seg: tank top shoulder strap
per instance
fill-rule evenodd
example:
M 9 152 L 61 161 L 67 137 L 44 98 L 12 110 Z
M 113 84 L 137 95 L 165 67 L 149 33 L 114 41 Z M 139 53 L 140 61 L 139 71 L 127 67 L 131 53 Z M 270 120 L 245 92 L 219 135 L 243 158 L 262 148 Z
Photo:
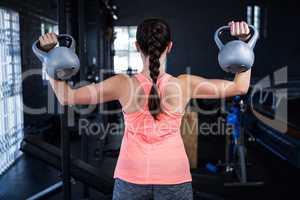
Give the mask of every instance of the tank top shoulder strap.
M 170 74 L 166 73 L 162 75 L 157 81 L 158 88 L 159 87 L 164 87 L 162 86 L 166 84 L 164 83 L 168 83 L 167 82 L 172 76 Z
M 140 73 L 136 74 L 133 76 L 136 78 L 143 88 L 144 92 L 148 93 L 150 91 L 152 84 L 152 82 L 146 77 L 142 74 Z
M 157 81 L 157 86 L 159 91 L 158 91 L 160 96 L 163 95 L 164 95 L 164 91 L 168 81 L 172 76 L 169 74 L 166 73 L 162 75 Z
M 144 75 L 140 73 L 136 74 L 134 76 L 139 82 L 142 86 L 145 92 L 149 92 L 152 86 L 152 82 L 149 78 Z M 164 85 L 171 76 L 170 74 L 165 73 L 159 77 L 157 81 L 157 85 L 159 89 L 160 88 L 164 87 Z
M 140 73 L 138 73 L 133 76 L 141 83 L 150 82 L 148 83 L 152 82 L 146 77 L 142 74 Z

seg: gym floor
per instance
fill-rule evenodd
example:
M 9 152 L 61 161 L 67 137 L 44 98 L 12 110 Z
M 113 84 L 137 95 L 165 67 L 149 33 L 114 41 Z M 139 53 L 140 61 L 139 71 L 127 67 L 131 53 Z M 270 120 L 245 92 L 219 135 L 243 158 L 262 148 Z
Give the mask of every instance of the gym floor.
M 67 82 L 73 89 L 93 83 L 98 83 L 114 75 L 122 73 L 131 76 L 141 71 L 143 65 L 134 44 L 138 25 L 143 19 L 156 17 L 164 19 L 171 27 L 173 46 L 166 63 L 166 72 L 174 76 L 190 73 L 194 75 L 215 79 L 233 80 L 234 75 L 221 69 L 218 60 L 219 50 L 214 39 L 214 34 L 217 29 L 231 21 L 243 21 L 255 27 L 259 34 L 259 38 L 254 49 L 255 59 L 251 74 L 250 88 L 247 94 L 223 99 L 192 99 L 188 105 L 184 120 L 180 128 L 191 168 L 194 200 L 237 200 L 270 199 L 274 200 L 299 199 L 300 161 L 300 119 L 297 115 L 300 111 L 300 54 L 298 38 L 300 34 L 300 15 L 298 2 L 291 0 L 243 0 L 208 0 L 204 1 L 194 0 L 177 1 L 165 0 L 41 0 L 0 0 L 0 7 L 0 200 L 21 200 L 29 198 L 38 193 L 63 180 L 63 171 L 71 173 L 71 200 L 87 199 L 96 200 L 112 200 L 113 175 L 123 136 L 125 123 L 119 102 L 114 101 L 96 105 L 92 111 L 87 114 L 72 111 L 77 110 L 84 110 L 87 106 L 71 106 L 67 116 L 54 94 L 47 77 L 46 64 L 42 64 L 32 50 L 32 45 L 41 35 L 51 32 L 58 34 L 65 33 L 72 35 L 76 42 L 76 54 L 80 61 L 79 71 Z M 234 142 L 235 133 L 230 136 L 225 135 L 230 114 L 234 114 L 236 124 L 241 125 L 238 139 Z M 64 199 L 62 187 L 56 193 L 36 199 L 59 200 Z M 244 166 L 247 173 L 247 179 L 244 183 L 236 174 Z M 220 36 L 223 43 L 236 39 L 225 33 Z M 71 155 L 70 166 L 62 170 L 62 161 L 69 161 L 67 155 Z M 69 148 L 70 152 L 62 156 L 62 144 L 64 153 Z M 59 45 L 65 45 L 69 42 L 59 42 Z M 238 152 L 235 147 L 244 147 Z M 69 127 L 66 126 L 68 116 Z
M 25 199 L 45 189 L 50 186 L 55 184 L 60 181 L 60 172 L 50 167 L 44 163 L 38 160 L 25 155 L 17 161 L 15 165 L 9 169 L 1 179 L 0 181 L 1 187 L 0 191 L 1 197 L 0 195 L 1 200 L 14 200 Z M 82 194 L 82 190 L 83 186 L 78 182 L 73 183 L 73 188 L 72 199 L 78 199 Z M 110 198 L 96 191 L 91 189 L 91 194 L 93 197 L 93 199 L 112 199 Z M 62 199 L 61 193 L 59 193 L 49 198 L 49 200 L 58 200 Z M 12 193 L 12 186 L 18 190 Z

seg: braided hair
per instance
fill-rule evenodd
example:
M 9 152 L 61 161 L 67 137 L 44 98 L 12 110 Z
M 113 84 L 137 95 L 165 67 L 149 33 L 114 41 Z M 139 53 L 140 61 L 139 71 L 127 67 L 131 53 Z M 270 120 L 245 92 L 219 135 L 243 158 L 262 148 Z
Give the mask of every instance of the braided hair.
M 152 116 L 156 119 L 158 114 L 161 112 L 160 97 L 159 97 L 157 85 L 156 85 L 160 70 L 159 71 L 160 65 L 160 60 L 161 55 L 165 50 L 171 40 L 171 36 L 170 29 L 167 23 L 163 20 L 153 18 L 155 19 L 149 19 L 145 20 L 138 26 L 136 38 L 141 50 L 145 56 L 149 56 L 149 64 L 150 76 L 153 82 L 149 97 L 148 106 L 150 112 Z

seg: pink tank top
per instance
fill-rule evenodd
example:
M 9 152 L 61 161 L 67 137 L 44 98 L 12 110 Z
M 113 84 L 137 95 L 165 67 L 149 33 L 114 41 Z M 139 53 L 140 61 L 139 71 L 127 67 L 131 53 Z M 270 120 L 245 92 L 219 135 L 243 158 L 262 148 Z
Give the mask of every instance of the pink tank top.
M 163 108 L 163 112 L 158 115 L 158 120 L 154 120 L 148 109 L 148 102 L 146 99 L 141 111 L 130 113 L 124 113 L 125 126 L 125 130 L 122 142 L 120 153 L 114 175 L 114 178 L 119 178 L 131 183 L 142 184 L 177 184 L 191 181 L 190 168 L 180 131 L 181 120 L 184 114 L 177 112 L 173 112 L 166 108 Z M 134 76 L 140 83 L 144 90 L 145 94 L 149 94 L 151 89 L 152 84 L 150 80 L 142 74 L 138 74 Z M 160 96 L 163 94 L 164 87 L 171 75 L 165 74 L 158 78 L 157 84 Z

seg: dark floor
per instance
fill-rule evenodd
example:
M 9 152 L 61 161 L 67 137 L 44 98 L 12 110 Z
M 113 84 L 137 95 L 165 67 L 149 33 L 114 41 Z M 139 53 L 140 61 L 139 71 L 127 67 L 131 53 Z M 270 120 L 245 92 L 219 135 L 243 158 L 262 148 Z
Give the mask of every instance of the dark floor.
M 33 195 L 38 192 L 43 190 L 52 185 L 60 181 L 60 173 L 56 170 L 42 162 L 28 156 L 24 155 L 16 164 L 7 171 L 4 176 L 0 178 L 0 200 L 20 200 L 25 199 Z M 72 199 L 81 199 L 82 195 L 82 184 L 78 182 L 74 182 L 72 186 L 72 190 L 73 194 Z M 92 199 L 105 199 L 110 198 L 103 195 L 98 192 L 91 190 Z M 62 199 L 61 194 L 58 194 L 48 199 L 51 200 L 58 200 Z
M 259 146 L 253 145 L 249 150 L 249 158 L 254 165 L 250 167 L 249 174 L 253 181 L 262 180 L 265 182 L 264 186 L 257 187 L 253 186 L 225 187 L 222 198 L 230 200 L 265 199 L 279 200 L 284 199 L 298 199 L 298 195 L 300 175 L 300 170 L 290 166 L 290 165 L 274 156 Z M 59 181 L 59 172 L 48 166 L 42 162 L 25 155 L 0 178 L 0 200 L 22 200 L 38 192 Z M 73 185 L 73 200 L 82 199 L 82 184 L 78 182 Z M 201 192 L 193 190 L 203 198 L 194 198 L 197 199 L 220 199 L 215 197 L 206 196 L 205 190 L 206 190 L 205 186 L 199 186 L 202 190 Z M 111 199 L 111 196 L 105 196 L 91 189 L 92 199 Z M 48 200 L 55 200 L 62 199 L 61 195 L 56 195 Z M 207 185 L 207 190 L 212 190 L 215 188 L 208 188 L 213 187 L 213 183 L 211 186 Z

